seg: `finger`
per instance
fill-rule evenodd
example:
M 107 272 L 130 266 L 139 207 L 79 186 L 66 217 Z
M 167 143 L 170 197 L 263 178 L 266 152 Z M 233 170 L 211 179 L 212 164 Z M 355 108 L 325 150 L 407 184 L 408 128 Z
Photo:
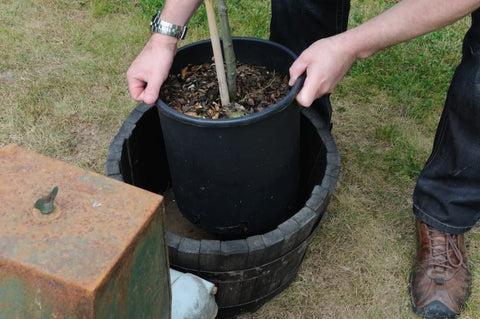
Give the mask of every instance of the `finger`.
M 312 76 L 309 77 L 307 72 L 307 76 L 303 86 L 299 93 L 297 95 L 296 99 L 299 104 L 305 107 L 309 107 L 313 102 L 316 98 L 320 97 L 318 93 L 320 89 L 316 87 L 319 86 L 318 81 L 314 80 Z
M 302 106 L 306 107 L 310 107 L 313 101 L 313 99 L 311 99 L 311 97 L 303 88 L 298 94 L 296 97 L 297 102 Z
M 144 93 L 146 83 L 143 80 L 128 78 L 128 86 L 130 94 L 130 95 L 134 100 L 139 102 L 144 100 L 143 99 Z

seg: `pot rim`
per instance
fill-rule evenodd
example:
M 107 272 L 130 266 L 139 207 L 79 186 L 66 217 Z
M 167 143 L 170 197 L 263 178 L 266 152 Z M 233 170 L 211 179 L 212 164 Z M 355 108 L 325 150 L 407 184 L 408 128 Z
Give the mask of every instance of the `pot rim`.
M 159 99 L 155 102 L 155 104 L 160 112 L 164 115 L 179 122 L 186 123 L 196 126 L 203 127 L 229 127 L 247 125 L 257 122 L 271 115 L 281 111 L 292 103 L 296 103 L 295 98 L 303 85 L 305 78 L 305 74 L 303 74 L 290 89 L 286 96 L 273 105 L 259 112 L 236 118 L 226 119 L 219 119 L 199 118 L 184 114 L 172 109 L 163 100 Z M 270 40 L 250 37 L 233 37 L 233 42 L 256 42 L 273 46 L 285 51 L 294 61 L 298 57 L 295 53 L 286 47 Z M 178 52 L 184 51 L 194 46 L 212 42 L 208 39 L 192 43 L 179 48 Z

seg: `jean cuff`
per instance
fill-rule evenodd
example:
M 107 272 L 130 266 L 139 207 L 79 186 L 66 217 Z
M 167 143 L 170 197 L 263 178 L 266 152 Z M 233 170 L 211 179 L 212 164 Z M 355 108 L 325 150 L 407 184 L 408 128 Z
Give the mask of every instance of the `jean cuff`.
M 459 235 L 468 231 L 475 226 L 474 225 L 470 226 L 465 226 L 461 227 L 448 225 L 431 216 L 425 211 L 416 205 L 413 205 L 413 211 L 414 215 L 422 221 L 430 226 L 447 233 Z

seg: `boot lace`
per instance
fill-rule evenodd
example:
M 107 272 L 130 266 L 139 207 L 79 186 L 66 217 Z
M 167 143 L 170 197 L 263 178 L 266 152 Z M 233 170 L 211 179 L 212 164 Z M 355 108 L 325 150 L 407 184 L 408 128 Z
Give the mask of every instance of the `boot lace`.
M 430 265 L 435 267 L 436 272 L 445 272 L 450 269 L 465 266 L 465 263 L 459 246 L 458 235 L 454 235 L 447 233 L 445 233 L 426 224 L 424 224 L 428 233 L 427 237 L 430 242 L 429 248 L 431 248 L 430 252 L 431 254 Z

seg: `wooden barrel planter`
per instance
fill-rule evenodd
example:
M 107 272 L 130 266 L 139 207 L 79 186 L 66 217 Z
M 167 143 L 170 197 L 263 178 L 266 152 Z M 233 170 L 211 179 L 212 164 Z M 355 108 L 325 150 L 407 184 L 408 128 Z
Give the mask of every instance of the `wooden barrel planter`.
M 329 127 L 313 109 L 301 109 L 301 179 L 298 206 L 292 216 L 272 230 L 265 233 L 234 240 L 222 240 L 185 220 L 179 213 L 171 194 L 170 179 L 158 114 L 156 108 L 142 103 L 137 106 L 125 121 L 109 147 L 106 166 L 107 176 L 165 196 L 167 237 L 170 267 L 177 270 L 194 274 L 214 283 L 217 287 L 216 301 L 219 307 L 218 318 L 231 318 L 243 313 L 254 311 L 283 290 L 294 280 L 306 252 L 309 243 L 323 216 L 335 187 L 340 169 L 340 158 L 334 141 L 330 133 Z

